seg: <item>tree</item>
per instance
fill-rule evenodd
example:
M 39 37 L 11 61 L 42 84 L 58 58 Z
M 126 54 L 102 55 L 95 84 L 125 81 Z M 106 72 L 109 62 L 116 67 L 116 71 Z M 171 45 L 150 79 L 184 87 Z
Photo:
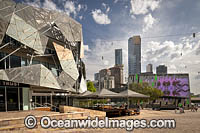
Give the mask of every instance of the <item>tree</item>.
M 96 92 L 96 88 L 94 86 L 93 82 L 89 81 L 87 83 L 87 90 L 92 92 Z
M 149 95 L 152 100 L 156 99 L 162 96 L 163 94 L 164 93 L 160 90 L 156 88 L 154 88 L 150 86 L 149 85 L 148 83 L 144 82 L 142 83 L 133 83 L 129 85 L 129 89 L 134 91 L 145 95 Z

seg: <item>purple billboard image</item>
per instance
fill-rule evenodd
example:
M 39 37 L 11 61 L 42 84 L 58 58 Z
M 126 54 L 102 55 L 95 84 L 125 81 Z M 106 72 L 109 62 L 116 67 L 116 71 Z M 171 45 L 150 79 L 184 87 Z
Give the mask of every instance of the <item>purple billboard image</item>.
M 189 97 L 190 94 L 189 79 L 188 77 L 183 77 L 179 78 L 181 77 L 171 76 L 159 76 L 156 81 L 154 80 L 151 81 L 156 83 L 154 85 L 154 87 L 159 89 L 163 91 L 164 95 L 164 96 L 168 96 L 185 97 Z

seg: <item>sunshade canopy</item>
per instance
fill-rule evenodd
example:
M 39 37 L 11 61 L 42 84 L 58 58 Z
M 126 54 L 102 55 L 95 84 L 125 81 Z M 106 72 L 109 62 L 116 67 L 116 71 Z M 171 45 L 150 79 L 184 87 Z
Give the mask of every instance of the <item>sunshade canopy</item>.
M 78 95 L 81 97 L 87 97 L 87 96 L 92 94 L 92 92 L 88 91 L 86 91 Z
M 141 98 L 149 98 L 149 96 L 135 92 L 131 90 L 128 89 L 119 93 L 119 97 L 128 97 Z
M 118 93 L 113 92 L 107 89 L 100 89 L 102 90 L 93 93 L 89 95 L 86 96 L 90 97 L 103 98 L 108 98 L 119 97 Z

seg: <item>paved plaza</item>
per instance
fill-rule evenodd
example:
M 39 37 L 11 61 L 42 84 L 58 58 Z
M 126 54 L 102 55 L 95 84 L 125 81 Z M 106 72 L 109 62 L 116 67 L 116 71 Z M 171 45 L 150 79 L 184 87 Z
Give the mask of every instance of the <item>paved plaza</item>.
M 136 116 L 128 116 L 113 118 L 114 119 L 145 119 L 149 120 L 154 119 L 175 119 L 176 121 L 176 128 L 174 129 L 151 129 L 135 129 L 131 132 L 138 133 L 148 133 L 152 132 L 157 133 L 163 132 L 170 133 L 199 133 L 200 131 L 200 113 L 199 109 L 198 112 L 191 112 L 190 110 L 186 110 L 184 114 L 175 114 L 175 111 L 171 110 L 156 111 L 150 110 L 142 110 L 140 115 Z M 78 133 L 94 133 L 92 132 L 99 133 L 111 133 L 109 132 L 118 133 L 124 133 L 128 132 L 124 129 L 46 129 L 38 128 L 40 129 L 35 129 L 27 130 L 27 129 L 19 131 L 17 132 L 28 132 L 32 133 L 41 132 L 56 132 L 56 133 L 60 132 L 65 133 L 63 132 Z

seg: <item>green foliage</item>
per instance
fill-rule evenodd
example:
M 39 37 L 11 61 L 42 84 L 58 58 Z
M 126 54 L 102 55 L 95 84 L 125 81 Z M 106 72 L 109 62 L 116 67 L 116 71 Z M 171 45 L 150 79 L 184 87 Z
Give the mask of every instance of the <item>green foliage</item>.
M 96 92 L 96 88 L 94 86 L 93 82 L 89 81 L 87 83 L 87 90 L 92 92 Z
M 149 95 L 152 100 L 156 99 L 163 95 L 163 92 L 160 90 L 156 88 L 154 88 L 151 86 L 149 86 L 149 84 L 145 82 L 141 83 L 133 83 L 129 85 L 129 89 L 134 91 L 145 95 Z
M 93 104 L 98 104 L 96 103 L 101 104 L 106 104 L 107 102 L 107 100 L 105 99 L 101 99 L 97 100 L 93 100 Z
M 195 98 L 199 96 L 193 96 L 195 95 L 191 96 L 191 98 Z

